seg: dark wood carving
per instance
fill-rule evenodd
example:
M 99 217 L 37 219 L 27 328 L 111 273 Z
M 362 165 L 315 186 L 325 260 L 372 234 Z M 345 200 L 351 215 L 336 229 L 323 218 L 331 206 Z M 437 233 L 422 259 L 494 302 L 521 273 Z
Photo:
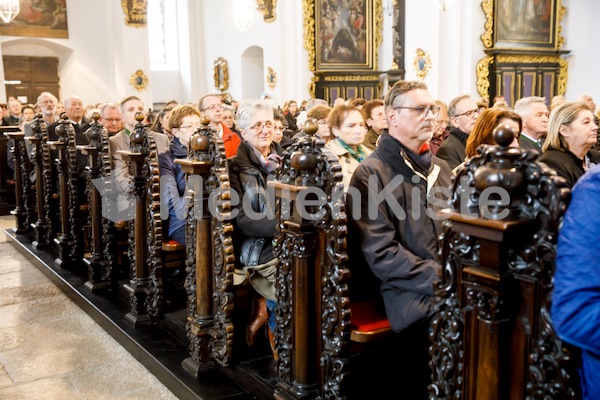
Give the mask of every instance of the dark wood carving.
M 29 188 L 32 185 L 26 185 L 26 182 L 29 182 L 29 172 L 27 166 L 28 162 L 27 153 L 24 140 L 24 135 L 21 131 L 16 132 L 6 132 L 5 135 L 14 141 L 14 147 L 10 150 L 13 154 L 14 158 L 14 168 L 16 207 L 11 213 L 15 218 L 16 227 L 12 230 L 17 233 L 24 233 L 28 231 L 30 223 L 29 212 L 30 198 L 31 194 Z
M 312 136 L 316 130 L 316 125 L 304 128 L 309 135 L 289 147 L 284 156 L 282 167 L 276 181 L 268 183 L 276 189 L 276 208 L 279 220 L 276 251 L 279 261 L 276 287 L 278 302 L 276 310 L 276 325 L 275 336 L 278 355 L 277 365 L 278 383 L 275 390 L 275 397 L 281 399 L 320 398 L 341 398 L 344 388 L 344 382 L 347 377 L 347 361 L 350 330 L 350 312 L 347 283 L 349 278 L 349 271 L 346 266 L 346 217 L 342 194 L 341 167 L 336 157 L 324 147 L 324 142 Z M 313 190 L 318 187 L 325 195 L 320 206 L 305 205 L 305 200 L 318 200 L 314 195 L 304 196 L 309 188 Z M 299 209 L 304 209 L 306 214 L 300 214 Z M 314 314 L 306 310 L 317 310 Z
M 50 148 L 58 151 L 57 167 L 59 179 L 60 212 L 61 234 L 54 240 L 58 247 L 58 256 L 54 263 L 64 269 L 77 263 L 79 259 L 78 255 L 83 252 L 77 246 L 78 241 L 77 236 L 78 216 L 77 216 L 79 204 L 77 186 L 77 151 L 75 147 L 75 131 L 73 127 L 73 121 L 69 120 L 67 115 L 63 114 L 56 129 L 58 140 L 53 142 L 48 143 Z
M 213 361 L 222 366 L 228 366 L 231 360 L 233 345 L 233 292 L 234 254 L 233 250 L 229 177 L 223 141 L 212 134 L 208 118 L 202 117 L 204 127 L 193 135 L 190 142 L 189 159 L 176 161 L 188 175 L 188 194 L 191 200 L 189 210 L 186 241 L 187 245 L 186 277 L 185 286 L 188 297 L 187 337 L 189 341 L 190 357 L 183 362 L 183 366 L 189 371 L 196 375 L 203 370 L 214 367 Z
M 151 323 L 149 308 L 151 289 L 151 279 L 147 262 L 148 248 L 147 243 L 149 226 L 147 219 L 148 181 L 150 177 L 150 170 L 147 163 L 147 158 L 150 154 L 150 142 L 148 127 L 142 123 L 144 117 L 142 113 L 136 113 L 137 123 L 134 130 L 131 134 L 130 151 L 119 151 L 124 161 L 129 163 L 132 180 L 131 193 L 135 200 L 134 220 L 130 221 L 129 242 L 130 274 L 130 284 L 125 286 L 130 295 L 129 303 L 131 311 L 124 317 L 135 326 L 149 324 Z
M 89 144 L 85 146 L 78 146 L 79 151 L 88 156 L 88 166 L 86 167 L 87 187 L 89 210 L 88 226 L 90 226 L 91 233 L 90 237 L 91 257 L 83 259 L 88 268 L 88 280 L 85 284 L 86 288 L 93 292 L 106 289 L 110 283 L 110 265 L 106 257 L 104 249 L 103 234 L 102 201 L 101 193 L 94 183 L 103 175 L 104 163 L 106 160 L 102 157 L 103 151 L 106 152 L 108 133 L 98 121 L 100 117 L 100 113 L 94 113 L 92 117 L 93 121 L 86 133 L 89 140 Z
M 564 181 L 536 161 L 537 153 L 507 147 L 513 140 L 513 131 L 500 129 L 493 134 L 500 146 L 480 148 L 478 155 L 464 165 L 455 178 L 448 221 L 444 224 L 441 279 L 436 283 L 436 312 L 433 322 L 432 345 L 430 349 L 433 380 L 429 388 L 430 396 L 443 399 L 456 398 L 516 399 L 535 398 L 556 399 L 575 398 L 577 379 L 570 353 L 554 333 L 549 314 L 558 228 L 570 199 L 570 191 L 565 188 Z M 503 189 L 509 196 L 509 201 L 500 203 L 498 195 L 492 195 L 489 215 L 481 202 L 490 187 Z
M 32 226 L 34 231 L 35 239 L 32 245 L 37 248 L 43 248 L 51 244 L 48 237 L 50 220 L 48 217 L 49 205 L 49 201 L 46 191 L 47 188 L 45 183 L 44 164 L 45 159 L 44 149 L 48 150 L 47 147 L 48 132 L 47 131 L 48 125 L 43 119 L 41 114 L 37 114 L 35 119 L 32 121 L 31 126 L 34 135 L 26 138 L 32 145 L 32 160 L 36 178 L 35 184 L 36 190 L 35 196 L 36 200 L 36 206 L 38 219 Z

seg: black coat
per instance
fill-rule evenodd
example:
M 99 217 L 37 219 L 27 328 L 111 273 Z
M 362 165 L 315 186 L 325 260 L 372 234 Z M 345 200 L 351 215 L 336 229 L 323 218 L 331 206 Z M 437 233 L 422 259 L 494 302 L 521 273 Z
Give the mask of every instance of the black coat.
M 253 266 L 266 263 L 274 258 L 272 244 L 278 222 L 275 216 L 275 209 L 268 196 L 263 196 L 267 189 L 267 181 L 269 173 L 261 164 L 251 145 L 244 141 L 240 145 L 236 156 L 228 159 L 231 190 L 237 193 L 239 200 L 236 209 L 238 213 L 235 219 L 235 236 L 234 244 L 241 266 Z M 244 209 L 244 197 L 246 197 L 253 213 L 265 215 L 260 216 L 248 215 Z M 272 151 L 282 154 L 281 148 L 273 142 Z M 232 197 L 236 196 L 232 192 Z
M 583 161 L 569 151 L 564 152 L 559 150 L 550 149 L 543 153 L 539 160 L 539 161 L 544 163 L 549 167 L 555 170 L 557 174 L 566 180 L 569 188 L 572 188 L 580 177 L 585 173 L 583 166 Z M 589 150 L 587 155 L 593 164 L 600 164 L 600 152 L 593 150 Z
M 440 267 L 438 256 L 439 247 L 437 238 L 441 231 L 441 222 L 433 220 L 426 214 L 446 206 L 447 198 L 437 199 L 435 205 L 427 195 L 427 180 L 432 181 L 434 187 L 450 188 L 451 172 L 445 161 L 433 157 L 428 169 L 423 169 L 423 159 L 406 149 L 399 141 L 384 132 L 375 151 L 360 164 L 352 177 L 348 193 L 347 210 L 349 223 L 348 234 L 348 246 L 352 268 L 352 286 L 365 286 L 364 271 L 360 273 L 360 266 L 367 265 L 378 280 L 380 292 L 383 298 L 387 315 L 393 329 L 400 331 L 430 316 L 432 312 L 433 296 L 433 285 Z M 377 194 L 369 189 L 369 178 L 377 181 Z M 352 198 L 360 194 L 360 209 L 356 208 L 357 200 Z M 386 196 L 377 195 L 387 188 Z M 419 206 L 413 211 L 413 200 Z M 415 192 L 419 194 L 420 199 L 414 199 Z M 418 176 L 417 183 L 413 183 L 414 176 Z M 398 183 L 398 177 L 404 178 Z
M 457 128 L 452 128 L 450 134 L 442 143 L 437 151 L 436 156 L 441 159 L 447 162 L 451 169 L 452 170 L 462 163 L 466 157 L 466 144 L 468 135 Z

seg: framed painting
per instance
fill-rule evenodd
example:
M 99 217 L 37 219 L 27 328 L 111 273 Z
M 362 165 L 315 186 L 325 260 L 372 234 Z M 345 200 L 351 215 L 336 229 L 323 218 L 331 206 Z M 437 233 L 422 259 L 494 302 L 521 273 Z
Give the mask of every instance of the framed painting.
M 67 13 L 66 0 L 20 0 L 20 12 L 13 21 L 8 24 L 4 24 L 0 25 L 0 34 L 4 36 L 21 36 L 51 38 L 68 38 Z
M 505 49 L 533 49 L 558 50 L 564 42 L 564 38 L 560 34 L 561 29 L 560 24 L 566 10 L 562 5 L 561 0 L 484 0 L 482 5 L 486 18 L 486 32 L 481 36 L 486 48 Z
M 309 54 L 309 67 L 311 71 L 371 70 L 377 70 L 377 51 L 382 39 L 382 7 L 381 0 L 303 0 L 304 25 L 305 33 L 305 47 Z

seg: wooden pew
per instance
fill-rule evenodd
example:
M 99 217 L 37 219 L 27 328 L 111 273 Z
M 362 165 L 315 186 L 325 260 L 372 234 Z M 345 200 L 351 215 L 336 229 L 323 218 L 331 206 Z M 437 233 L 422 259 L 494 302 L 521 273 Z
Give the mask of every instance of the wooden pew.
M 278 302 L 276 313 L 277 374 L 278 380 L 274 393 L 276 399 L 341 398 L 351 395 L 348 386 L 352 342 L 361 343 L 383 342 L 393 336 L 389 323 L 374 299 L 351 305 L 348 290 L 350 275 L 346 245 L 347 229 L 341 170 L 338 159 L 324 146 L 324 142 L 313 137 L 317 127 L 305 129 L 309 135 L 290 146 L 283 157 L 281 169 L 276 180 L 269 183 L 276 191 L 279 226 L 276 238 L 279 267 L 276 286 Z M 318 200 L 315 195 L 305 195 L 310 190 L 323 192 L 327 198 Z M 302 215 L 299 210 L 305 210 L 309 215 Z M 311 215 L 319 217 L 306 218 Z
M 51 164 L 49 148 L 47 144 L 48 140 L 48 124 L 43 120 L 42 115 L 38 113 L 32 122 L 31 127 L 34 135 L 24 138 L 32 145 L 32 161 L 35 172 L 36 179 L 35 184 L 35 192 L 37 215 L 38 219 L 35 223 L 31 225 L 34 231 L 35 241 L 31 244 L 36 248 L 44 248 L 50 245 L 53 239 L 52 218 L 50 217 L 52 188 L 52 184 L 50 181 L 50 172 Z
M 566 189 L 563 180 L 537 162 L 535 153 L 507 147 L 513 140 L 512 131 L 500 129 L 494 133 L 494 139 L 502 146 L 485 148 L 458 173 L 453 188 L 453 195 L 444 228 L 441 278 L 436 287 L 437 312 L 432 323 L 432 345 L 430 349 L 433 380 L 429 388 L 431 398 L 478 399 L 516 399 L 535 398 L 572 399 L 577 397 L 578 378 L 574 368 L 575 357 L 555 334 L 550 317 L 550 308 L 557 237 L 562 218 L 570 199 L 570 191 Z M 508 204 L 490 206 L 491 211 L 507 213 L 503 219 L 486 213 L 479 203 L 485 189 L 493 185 L 503 189 L 511 196 Z
M 84 285 L 87 289 L 93 292 L 107 289 L 111 283 L 111 260 L 107 257 L 108 253 L 106 246 L 113 238 L 107 226 L 108 222 L 102 217 L 102 201 L 101 192 L 94 182 L 110 173 L 111 168 L 110 159 L 106 156 L 108 152 L 108 133 L 98 121 L 100 117 L 100 113 L 94 113 L 90 127 L 86 133 L 90 144 L 77 146 L 77 150 L 88 157 L 88 164 L 86 168 L 87 178 L 87 189 L 89 209 L 90 243 L 90 256 L 83 259 L 88 268 L 88 279 Z
M 25 144 L 24 135 L 17 127 L 16 131 L 5 132 L 4 135 L 13 141 L 14 145 L 11 151 L 14 157 L 14 165 L 15 169 L 14 173 L 15 189 L 16 207 L 11 213 L 15 216 L 16 222 L 15 233 L 23 233 L 28 232 L 33 221 L 37 220 L 35 208 L 35 193 L 31 184 L 29 176 L 32 168 L 27 152 Z
M 119 151 L 125 161 L 130 164 L 130 170 L 133 181 L 132 194 L 135 199 L 135 218 L 130 222 L 129 239 L 130 283 L 124 286 L 130 297 L 131 311 L 126 315 L 126 319 L 136 326 L 153 323 L 164 312 L 165 306 L 164 286 L 166 279 L 164 274 L 165 266 L 172 268 L 184 267 L 185 253 L 183 246 L 170 243 L 163 243 L 163 222 L 160 216 L 160 179 L 157 147 L 148 127 L 142 123 L 144 115 L 139 112 L 136 116 L 137 123 L 135 129 L 131 134 L 131 151 Z M 175 257 L 165 260 L 165 255 L 169 256 L 175 253 Z
M 176 161 L 188 175 L 188 180 L 191 197 L 186 236 L 187 246 L 186 276 L 185 287 L 188 295 L 187 336 L 189 343 L 190 357 L 183 361 L 183 367 L 195 376 L 206 370 L 214 369 L 215 363 L 223 367 L 228 366 L 232 360 L 233 352 L 233 276 L 234 270 L 233 227 L 229 219 L 231 214 L 229 176 L 227 168 L 224 145 L 221 139 L 214 136 L 209 126 L 210 120 L 204 115 L 201 120 L 203 128 L 191 137 L 189 159 Z M 213 193 L 215 204 L 215 213 L 209 211 L 209 197 Z
M 60 221 L 61 231 L 54 243 L 58 246 L 58 256 L 55 261 L 55 265 L 66 268 L 78 265 L 83 257 L 83 243 L 81 238 L 82 220 L 79 207 L 82 203 L 78 193 L 77 168 L 77 153 L 75 137 L 75 131 L 66 113 L 62 115 L 55 132 L 59 137 L 57 141 L 47 142 L 50 149 L 57 151 L 58 157 L 56 161 L 59 183 Z

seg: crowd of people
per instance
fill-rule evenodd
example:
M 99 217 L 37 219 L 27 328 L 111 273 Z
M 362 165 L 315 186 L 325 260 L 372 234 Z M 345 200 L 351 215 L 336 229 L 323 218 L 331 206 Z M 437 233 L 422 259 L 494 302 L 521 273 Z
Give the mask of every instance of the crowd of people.
M 597 258 L 588 254 L 597 249 L 598 228 L 592 224 L 583 232 L 586 240 L 579 242 L 580 229 L 572 225 L 595 215 L 599 170 L 593 166 L 599 163 L 596 106 L 590 95 L 583 95 L 574 103 L 559 95 L 547 107 L 548 99 L 533 96 L 519 99 L 510 110 L 504 97 L 495 98 L 490 108 L 486 101 L 466 95 L 457 96 L 448 103 L 434 99 L 423 82 L 398 81 L 381 100 L 338 99 L 331 105 L 318 98 L 299 103 L 292 99 L 279 106 L 269 99 L 232 102 L 217 94 L 207 94 L 194 104 L 169 103 L 149 121 L 159 155 L 162 203 L 168 205 L 167 231 L 169 238 L 185 244 L 185 220 L 181 217 L 186 188 L 185 174 L 174 160 L 187 157 L 190 138 L 200 127 L 201 115 L 207 115 L 214 135 L 222 138 L 228 160 L 232 190 L 249 197 L 252 211 L 241 206 L 234 222 L 241 238 L 236 245 L 237 257 L 259 296 L 247 334 L 248 343 L 253 344 L 262 327 L 267 323 L 269 338 L 273 342 L 275 297 L 274 285 L 277 262 L 272 249 L 277 222 L 268 215 L 270 197 L 261 195 L 267 187 L 268 176 L 277 172 L 285 148 L 308 134 L 302 129 L 309 122 L 318 126 L 315 136 L 340 160 L 343 188 L 348 197 L 350 246 L 378 280 L 385 311 L 393 329 L 399 332 L 418 325 L 427 336 L 427 324 L 433 313 L 433 284 L 441 268 L 439 255 L 440 222 L 429 217 L 427 195 L 435 187 L 450 187 L 452 176 L 463 163 L 476 156 L 481 145 L 495 145 L 492 133 L 497 126 L 506 126 L 514 132 L 513 147 L 539 152 L 539 159 L 566 181 L 567 186 L 574 189 L 573 212 L 569 209 L 558 249 L 557 291 L 558 299 L 553 308 L 559 335 L 585 351 L 583 368 L 597 367 L 600 354 L 600 340 L 581 340 L 581 332 L 597 332 L 600 319 L 600 283 Z M 85 108 L 79 96 L 69 96 L 63 99 L 64 110 L 60 110 L 58 99 L 51 93 L 43 92 L 35 105 L 23 105 L 15 99 L 8 100 L 2 125 L 19 125 L 26 135 L 32 135 L 30 124 L 34 114 L 39 112 L 50 127 L 54 127 L 64 111 L 75 127 L 78 144 L 88 143 L 85 134 L 92 113 L 97 112 L 110 137 L 110 148 L 117 189 L 126 197 L 131 187 L 129 169 L 117 151 L 129 149 L 131 132 L 135 129 L 137 112 L 145 113 L 146 107 L 138 97 L 130 96 L 117 103 L 96 104 Z M 368 198 L 390 184 L 393 199 L 383 198 L 376 211 L 351 208 L 369 206 Z M 600 383 L 597 368 L 583 373 L 586 391 L 597 397 Z M 418 218 L 400 218 L 391 209 L 396 203 L 422 208 Z M 582 311 L 575 306 L 579 300 L 590 306 Z M 378 178 L 376 188 L 371 184 L 373 175 Z M 355 196 L 362 197 L 361 201 L 352 201 Z

